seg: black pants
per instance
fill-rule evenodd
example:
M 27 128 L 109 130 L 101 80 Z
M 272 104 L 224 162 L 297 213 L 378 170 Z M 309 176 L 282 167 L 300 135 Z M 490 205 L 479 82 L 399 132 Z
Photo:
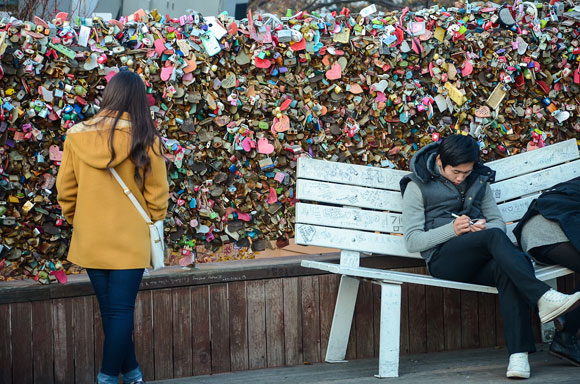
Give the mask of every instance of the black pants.
M 580 272 L 580 251 L 575 248 L 570 241 L 556 244 L 532 248 L 529 252 L 536 260 L 542 263 L 551 265 L 558 264 L 574 270 L 576 272 Z M 564 332 L 575 334 L 580 330 L 580 307 L 564 315 Z M 575 291 L 580 291 L 580 283 L 575 289 Z
M 480 231 L 461 235 L 444 243 L 434 254 L 428 265 L 431 275 L 438 278 L 462 282 L 495 286 L 498 290 L 500 308 L 504 324 L 504 334 L 508 350 L 510 354 L 522 352 L 534 352 L 535 348 L 530 319 L 530 309 L 535 307 L 540 297 L 551 288 L 536 278 L 533 266 L 529 257 L 515 246 L 503 231 L 499 229 L 488 229 Z

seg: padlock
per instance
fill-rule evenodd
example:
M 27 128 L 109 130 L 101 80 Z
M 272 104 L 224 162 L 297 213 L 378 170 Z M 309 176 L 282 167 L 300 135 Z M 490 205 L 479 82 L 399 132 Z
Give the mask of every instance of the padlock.
M 204 21 L 197 13 L 171 19 L 146 10 L 140 19 L 122 23 L 112 20 L 109 27 L 98 18 L 82 20 L 79 26 L 61 17 L 41 30 L 25 23 L 13 23 L 8 29 L 1 76 L 0 130 L 3 134 L 0 165 L 5 179 L 19 187 L 5 192 L 4 217 L 9 218 L 0 229 L 18 231 L 21 223 L 37 219 L 44 223 L 39 236 L 33 227 L 22 232 L 22 242 L 53 257 L 66 255 L 66 248 L 50 237 L 69 238 L 71 229 L 60 217 L 50 177 L 56 175 L 64 133 L 73 125 L 96 114 L 106 81 L 118 70 L 134 70 L 146 84 L 153 121 L 163 137 L 170 165 L 168 175 L 173 198 L 169 201 L 166 241 L 175 263 L 189 255 L 183 245 L 191 242 L 203 261 L 220 259 L 209 252 L 247 257 L 264 248 L 267 241 L 291 238 L 296 160 L 302 156 L 383 167 L 407 169 L 414 151 L 453 132 L 472 135 L 478 139 L 484 161 L 525 150 L 528 143 L 545 145 L 577 135 L 580 86 L 577 22 L 567 3 L 557 2 L 555 6 L 546 6 L 536 15 L 523 5 L 521 15 L 507 6 L 499 10 L 485 10 L 466 4 L 444 10 L 434 6 L 400 20 L 401 11 L 373 12 L 364 17 L 347 14 L 279 18 L 280 22 L 257 17 L 238 22 L 224 15 Z M 48 283 L 51 275 L 44 276 L 32 256 L 22 257 L 14 237 L 4 236 L 4 245 L 11 246 L 12 270 Z M 85 46 L 78 43 L 82 25 L 91 28 L 92 34 Z M 31 196 L 16 194 L 15 190 L 28 190 Z M 503 9 L 514 13 L 513 23 Z M 560 21 L 551 21 L 550 10 Z
M 277 31 L 277 38 L 278 42 L 283 43 L 287 43 L 291 41 L 292 41 L 292 31 L 289 29 L 284 29 Z

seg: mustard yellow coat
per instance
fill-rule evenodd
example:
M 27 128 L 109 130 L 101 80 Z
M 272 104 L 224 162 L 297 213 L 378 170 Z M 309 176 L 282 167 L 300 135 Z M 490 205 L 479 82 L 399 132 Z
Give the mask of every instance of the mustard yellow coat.
M 69 129 L 64 145 L 63 156 L 56 182 L 58 194 L 57 198 L 66 219 L 73 227 L 72 237 L 68 255 L 68 260 L 82 267 L 101 269 L 132 269 L 150 267 L 150 243 L 148 226 L 112 175 L 107 170 L 107 165 L 111 157 L 108 141 L 114 118 L 106 116 L 102 118 L 97 116 L 92 122 L 99 121 L 94 125 L 80 123 Z M 131 122 L 129 116 L 126 112 L 118 122 L 113 144 L 117 156 L 112 165 L 147 212 L 154 222 L 165 218 L 168 205 L 168 185 L 165 159 L 160 155 L 150 150 L 151 172 L 146 176 L 144 185 L 140 188 L 134 178 L 134 165 L 128 157 L 131 143 Z

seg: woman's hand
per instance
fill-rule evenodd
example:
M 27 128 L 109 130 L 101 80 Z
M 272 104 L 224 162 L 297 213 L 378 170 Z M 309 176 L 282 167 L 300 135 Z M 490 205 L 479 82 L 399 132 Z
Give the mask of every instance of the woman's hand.
M 471 232 L 471 228 L 470 219 L 467 215 L 462 215 L 454 220 L 453 225 L 454 230 L 457 235 L 462 235 L 462 234 Z
M 478 219 L 474 224 L 470 226 L 470 230 L 471 232 L 475 232 L 486 229 L 486 220 L 484 219 Z

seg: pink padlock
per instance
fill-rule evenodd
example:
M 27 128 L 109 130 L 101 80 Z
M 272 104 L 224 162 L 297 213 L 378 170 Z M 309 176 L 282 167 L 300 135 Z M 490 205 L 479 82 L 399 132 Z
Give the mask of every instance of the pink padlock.
M 562 71 L 562 78 L 567 78 L 572 73 L 571 69 L 567 68 L 564 68 Z
M 68 32 L 62 39 L 63 46 L 64 45 L 69 45 L 71 44 L 73 40 L 73 36 L 72 32 Z
M 232 94 L 228 96 L 227 100 L 229 101 L 232 106 L 236 106 L 238 103 L 238 95 L 236 93 L 232 93 Z
M 97 62 L 100 64 L 104 64 L 107 60 L 107 56 L 105 54 L 101 54 L 97 59 Z

